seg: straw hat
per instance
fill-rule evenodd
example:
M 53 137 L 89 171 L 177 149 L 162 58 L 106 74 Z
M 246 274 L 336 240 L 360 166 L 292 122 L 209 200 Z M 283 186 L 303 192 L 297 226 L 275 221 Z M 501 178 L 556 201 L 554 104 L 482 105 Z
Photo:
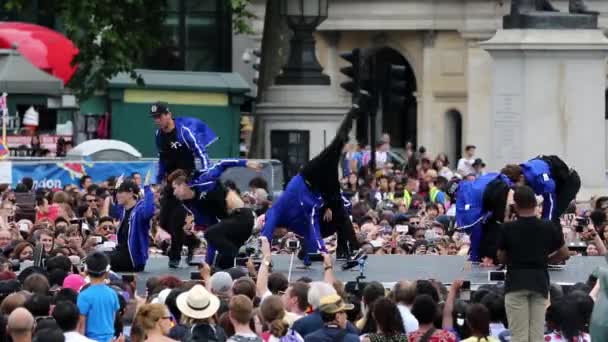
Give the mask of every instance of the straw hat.
M 196 319 L 205 319 L 214 315 L 220 307 L 220 300 L 214 295 L 207 291 L 207 289 L 201 285 L 195 285 L 192 289 L 187 292 L 181 294 L 177 297 L 176 302 L 177 306 L 181 313 L 188 317 Z

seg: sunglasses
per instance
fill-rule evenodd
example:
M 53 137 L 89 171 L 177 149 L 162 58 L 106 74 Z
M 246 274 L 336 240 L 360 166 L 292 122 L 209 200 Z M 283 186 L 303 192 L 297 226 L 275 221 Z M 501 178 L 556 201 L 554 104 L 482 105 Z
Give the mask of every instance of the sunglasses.
M 109 225 L 104 225 L 100 226 L 100 228 L 106 231 L 112 230 L 113 228 L 113 226 Z
M 87 199 L 87 201 L 86 199 L 87 203 L 91 203 L 96 202 L 96 199 Z

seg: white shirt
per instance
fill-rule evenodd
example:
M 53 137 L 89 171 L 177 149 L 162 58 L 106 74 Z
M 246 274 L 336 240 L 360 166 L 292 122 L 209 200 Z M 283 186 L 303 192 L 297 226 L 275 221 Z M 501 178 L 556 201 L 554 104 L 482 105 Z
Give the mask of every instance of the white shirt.
M 95 342 L 95 341 L 84 336 L 75 331 L 71 331 L 73 332 L 68 332 L 64 333 L 65 341 L 66 342 Z
M 440 171 L 439 169 L 438 175 L 447 179 L 448 181 L 452 179 L 454 175 L 453 173 L 448 167 L 444 166 Z
M 462 158 L 458 161 L 457 169 L 457 173 L 458 172 L 464 177 L 470 174 L 472 174 L 476 173 L 475 170 L 472 165 L 474 163 L 475 159 L 475 158 L 468 159 Z
M 398 304 L 397 306 L 401 315 L 406 333 L 408 334 L 418 330 L 419 326 L 419 322 L 417 320 L 413 315 L 408 307 L 402 304 Z
M 507 330 L 503 323 L 490 323 L 490 336 L 498 338 L 500 334 L 501 333 L 506 330 Z

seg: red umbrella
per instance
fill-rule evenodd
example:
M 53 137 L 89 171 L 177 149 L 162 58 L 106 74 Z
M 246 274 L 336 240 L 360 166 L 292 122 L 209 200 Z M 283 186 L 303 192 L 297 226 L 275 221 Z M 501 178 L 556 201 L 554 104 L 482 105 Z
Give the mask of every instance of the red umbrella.
M 77 55 L 79 51 L 75 45 L 67 38 L 61 34 L 48 28 L 41 26 L 32 24 L 16 22 L 0 22 L 0 48 L 10 48 L 17 45 L 17 50 L 34 65 L 40 69 L 58 78 L 63 80 L 65 85 L 71 79 L 76 70 L 76 66 L 71 65 L 73 58 Z

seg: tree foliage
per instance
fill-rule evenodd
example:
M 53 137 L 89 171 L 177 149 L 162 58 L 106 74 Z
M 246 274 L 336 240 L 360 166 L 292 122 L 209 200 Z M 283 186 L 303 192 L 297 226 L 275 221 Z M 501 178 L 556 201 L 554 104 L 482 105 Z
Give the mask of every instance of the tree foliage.
M 87 98 L 97 90 L 105 90 L 109 79 L 122 72 L 126 72 L 140 83 L 144 82 L 134 69 L 141 66 L 146 53 L 160 46 L 163 35 L 163 25 L 166 14 L 167 0 L 52 0 L 52 10 L 60 20 L 67 37 L 73 41 L 80 51 L 74 62 L 78 64 L 78 70 L 68 85 L 81 100 Z M 230 0 L 234 33 L 252 34 L 250 22 L 255 16 L 248 10 L 249 0 Z M 32 3 L 28 0 L 10 0 L 5 3 L 5 9 L 17 12 L 22 11 Z

